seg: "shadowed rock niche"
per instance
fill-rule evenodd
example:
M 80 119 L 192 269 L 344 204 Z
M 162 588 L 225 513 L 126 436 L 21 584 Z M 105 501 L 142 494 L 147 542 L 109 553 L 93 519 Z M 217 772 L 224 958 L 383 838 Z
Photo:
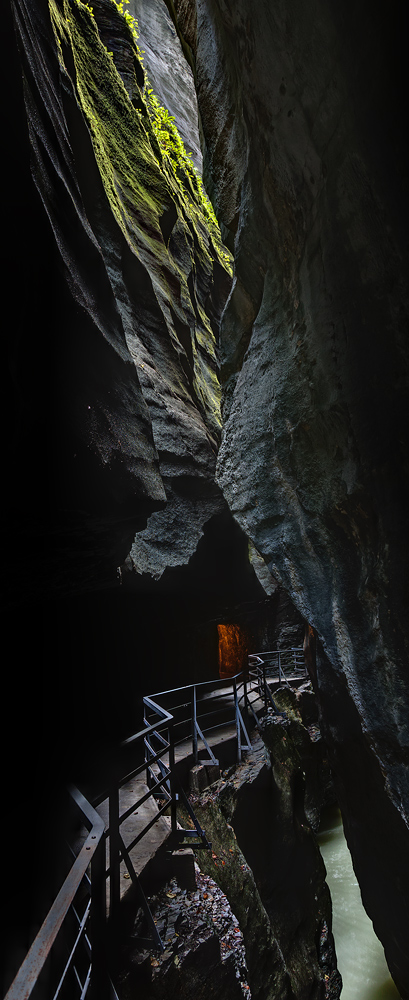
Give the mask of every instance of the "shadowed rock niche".
M 307 7 L 297 0 L 284 3 L 176 0 L 172 4 L 179 30 L 193 55 L 199 107 L 204 139 L 204 171 L 225 236 L 235 256 L 234 284 L 221 325 L 223 433 L 216 478 L 234 516 L 320 639 L 315 679 L 348 841 L 365 905 L 384 946 L 389 967 L 403 997 L 409 997 L 409 865 L 408 518 L 408 305 L 408 166 L 401 125 L 407 106 L 406 11 L 394 1 L 385 20 L 383 5 L 370 2 L 337 6 L 318 0 Z
M 271 589 L 268 594 L 261 584 L 249 554 L 248 540 L 225 506 L 206 522 L 194 552 L 183 562 L 183 546 L 171 551 L 179 553 L 179 565 L 174 561 L 159 575 L 160 561 L 157 568 L 157 576 L 137 572 L 131 557 L 122 568 L 122 596 L 128 603 L 130 627 L 137 627 L 137 648 L 145 650 L 141 661 L 146 665 L 145 684 L 155 678 L 156 690 L 238 673 L 247 664 L 247 653 L 259 649 L 271 649 L 278 645 L 302 645 L 304 630 L 303 620 L 285 594 L 270 577 Z M 186 533 L 189 527 L 185 512 L 183 522 Z M 145 610 L 141 615 L 141 601 Z

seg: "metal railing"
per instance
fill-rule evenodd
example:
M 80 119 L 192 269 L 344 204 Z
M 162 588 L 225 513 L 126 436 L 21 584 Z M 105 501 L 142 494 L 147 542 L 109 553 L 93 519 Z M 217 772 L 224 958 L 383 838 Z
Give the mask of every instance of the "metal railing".
M 144 697 L 144 727 L 121 744 L 114 777 L 109 787 L 90 803 L 76 788 L 70 788 L 71 799 L 83 825 L 83 834 L 71 851 L 74 860 L 59 892 L 4 1000 L 86 1000 L 118 1000 L 108 971 L 115 965 L 115 952 L 120 920 L 120 865 L 124 863 L 147 921 L 150 944 L 163 951 L 163 945 L 130 854 L 164 812 L 170 816 L 169 842 L 172 849 L 186 841 L 194 848 L 211 848 L 175 772 L 175 750 L 187 741 L 196 764 L 203 752 L 207 761 L 218 764 L 208 739 L 231 727 L 237 741 L 236 758 L 240 763 L 244 751 L 251 749 L 247 720 L 252 718 L 259 726 L 259 716 L 271 707 L 276 710 L 268 682 L 277 675 L 280 683 L 287 683 L 290 672 L 301 676 L 306 671 L 302 649 L 255 654 L 247 674 L 185 686 Z M 126 819 L 151 797 L 161 801 L 152 817 L 127 844 L 120 828 Z M 145 771 L 147 791 L 138 796 L 121 814 L 119 804 L 119 790 Z M 181 801 L 192 822 L 192 829 L 182 829 L 177 822 L 177 807 Z M 109 799 L 109 822 L 107 828 L 95 809 Z
M 270 680 L 275 677 L 282 683 L 288 684 L 288 677 L 308 676 L 305 660 L 304 652 L 302 647 L 293 647 L 288 649 L 254 653 L 249 657 L 249 661 L 258 658 L 264 666 L 266 670 L 266 677 Z
M 26 1000 L 33 995 L 33 999 L 47 996 L 50 1000 L 84 998 L 88 992 L 94 999 L 105 1000 L 109 995 L 104 959 L 105 931 L 105 900 L 101 891 L 105 861 L 104 823 L 96 811 L 77 789 L 73 788 L 69 792 L 82 821 L 88 830 L 88 834 L 76 853 L 72 847 L 74 861 L 55 900 L 6 995 L 5 1000 Z M 94 945 L 91 949 L 91 933 Z
M 120 901 L 120 865 L 124 863 L 135 890 L 138 902 L 144 913 L 148 926 L 150 937 L 141 939 L 163 952 L 164 947 L 153 918 L 138 875 L 133 864 L 131 853 L 137 845 L 164 813 L 170 813 L 169 850 L 173 850 L 188 838 L 191 846 L 210 848 L 210 844 L 177 780 L 174 770 L 173 715 L 150 699 L 146 699 L 158 719 L 150 724 L 144 717 L 145 727 L 121 743 L 121 755 L 125 758 L 119 773 L 110 787 L 108 797 L 105 790 L 93 801 L 96 807 L 109 798 L 109 824 L 105 832 L 109 853 L 109 863 L 105 873 L 109 886 L 109 938 L 111 945 L 111 956 L 115 951 L 116 930 L 119 925 Z M 155 810 L 154 814 L 127 844 L 121 829 L 126 820 L 151 798 L 160 797 L 163 801 Z M 147 790 L 141 795 L 136 795 L 121 813 L 119 794 L 121 788 L 140 776 L 143 772 L 147 772 Z M 194 830 L 182 828 L 177 821 L 177 804 L 182 797 L 195 826 Z M 124 767 L 125 760 L 129 760 L 129 753 L 134 760 L 134 767 Z M 154 739 L 160 744 L 158 749 L 153 746 Z M 156 765 L 155 773 L 152 766 Z
M 258 729 L 260 710 L 255 711 L 254 704 L 257 699 L 262 702 L 265 714 L 270 709 L 277 713 L 278 711 L 270 689 L 270 683 L 275 680 L 279 687 L 283 685 L 290 686 L 289 679 L 308 677 L 308 673 L 302 648 L 295 647 L 288 650 L 279 650 L 256 653 L 249 655 L 248 684 L 249 695 L 248 705 Z
M 190 741 L 195 764 L 199 763 L 199 753 L 203 753 L 206 759 L 217 765 L 218 763 L 207 738 L 225 730 L 233 726 L 237 741 L 237 762 L 242 760 L 242 751 L 251 749 L 251 744 L 241 709 L 246 708 L 247 692 L 247 682 L 245 676 L 242 672 L 230 678 L 215 679 L 174 689 L 162 691 L 143 699 L 145 710 L 144 721 L 149 724 L 154 713 L 158 714 L 158 709 L 172 714 L 174 748 Z M 160 717 L 157 721 L 156 737 L 160 740 L 163 728 Z M 153 752 L 151 746 L 148 751 L 147 762 L 148 767 L 152 762 Z M 199 750 L 199 743 L 204 744 Z
M 79 814 L 81 824 L 90 830 L 86 838 L 83 827 L 74 847 L 67 847 L 71 854 L 71 867 L 63 884 L 26 957 L 6 995 L 5 1000 L 58 1000 L 92 1000 L 118 1000 L 109 973 L 115 968 L 120 920 L 120 865 L 124 863 L 135 890 L 138 903 L 145 915 L 149 933 L 146 942 L 163 952 L 164 947 L 152 916 L 147 899 L 131 858 L 131 852 L 162 814 L 170 808 L 170 844 L 173 849 L 187 838 L 192 847 L 211 847 L 181 787 L 176 793 L 176 778 L 173 773 L 174 755 L 171 714 L 152 702 L 161 723 L 168 725 L 168 740 L 161 738 L 161 749 L 152 755 L 151 739 L 156 735 L 156 724 L 148 725 L 122 743 L 116 767 L 116 775 L 109 788 L 100 793 L 91 803 L 75 788 L 70 788 L 70 794 Z M 138 795 L 122 813 L 119 807 L 119 793 L 121 788 L 146 770 L 145 749 L 149 747 L 151 763 L 159 764 L 161 773 L 142 796 Z M 125 843 L 121 828 L 126 819 L 159 790 L 166 801 L 129 843 Z M 184 830 L 177 823 L 177 802 L 184 797 L 186 806 L 195 828 Z M 109 799 L 109 822 L 107 826 L 95 809 Z

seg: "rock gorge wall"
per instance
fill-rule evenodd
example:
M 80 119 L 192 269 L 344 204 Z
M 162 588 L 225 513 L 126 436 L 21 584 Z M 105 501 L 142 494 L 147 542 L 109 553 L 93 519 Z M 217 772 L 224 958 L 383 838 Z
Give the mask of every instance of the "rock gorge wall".
M 151 664 L 142 661 L 142 644 L 158 647 L 161 615 L 146 602 L 119 600 L 122 566 L 127 558 L 130 573 L 153 581 L 168 563 L 187 564 L 209 519 L 228 512 L 214 475 L 221 425 L 216 350 L 220 314 L 231 285 L 231 264 L 191 167 L 183 160 L 174 167 L 160 144 L 146 107 L 145 74 L 132 31 L 111 0 L 97 0 L 92 11 L 76 0 L 15 0 L 5 5 L 2 27 L 7 58 L 2 61 L 3 133 L 9 154 L 2 158 L 4 232 L 2 277 L 4 298 L 14 302 L 8 325 L 9 378 L 3 398 L 6 433 L 6 582 L 9 601 L 3 627 L 13 650 L 4 678 L 3 703 L 14 712 L 25 776 L 24 802 L 20 797 L 11 766 L 5 775 L 4 796 L 15 816 L 15 849 L 20 856 L 26 845 L 24 815 L 35 819 L 30 828 L 33 861 L 25 881 L 16 887 L 10 870 L 6 875 L 3 897 L 9 929 L 18 924 L 38 919 L 35 901 L 56 850 L 59 821 L 59 790 L 75 774 L 78 761 L 92 749 L 95 756 L 113 746 L 122 730 L 138 724 L 141 675 Z M 145 540 L 135 547 L 135 536 L 157 511 L 167 511 Z M 3 752 L 9 761 L 14 751 L 5 730 Z M 144 691 L 156 681 L 143 677 Z
M 89 662 L 99 663 L 100 676 L 111 667 L 103 648 L 107 617 L 101 606 L 95 625 L 89 608 L 88 635 L 76 634 L 77 621 L 88 614 L 78 607 L 78 596 L 120 588 L 123 564 L 144 585 L 161 577 L 165 568 L 185 566 L 194 553 L 207 521 L 227 514 L 227 506 L 214 477 L 221 422 L 216 343 L 220 314 L 231 284 L 230 263 L 191 166 L 184 160 L 174 165 L 159 142 L 146 106 L 145 73 L 132 32 L 112 0 L 97 0 L 92 12 L 78 2 L 47 3 L 30 1 L 7 6 L 5 29 L 9 42 L 9 65 L 3 67 L 11 158 L 3 163 L 6 191 L 12 177 L 16 195 L 5 202 L 7 242 L 3 273 L 5 291 L 15 302 L 9 343 L 10 379 L 5 400 L 9 470 L 7 518 L 7 584 L 12 612 L 7 626 L 17 635 L 23 612 L 27 626 L 17 654 L 30 692 L 23 714 L 48 696 L 53 707 L 56 678 L 76 671 L 86 648 Z M 44 649 L 41 671 L 42 696 L 27 666 L 37 648 Z M 20 260 L 23 235 L 28 261 L 23 282 Z M 149 515 L 159 511 L 146 536 L 144 531 Z M 11 675 L 9 700 L 17 697 Z
M 218 481 L 235 517 L 302 614 L 315 627 L 320 643 L 316 679 L 348 840 L 366 906 L 386 950 L 387 961 L 403 997 L 409 996 L 408 745 L 407 435 L 408 421 L 407 282 L 408 264 L 407 221 L 408 178 L 402 123 L 407 105 L 407 69 L 402 40 L 407 34 L 407 21 L 400 3 L 386 9 L 370 3 L 336 5 L 324 0 L 306 6 L 296 1 L 253 4 L 248 0 L 169 0 L 168 4 L 193 63 L 204 139 L 204 172 L 224 235 L 236 257 L 234 284 L 222 321 L 221 342 L 224 429 L 218 463 Z
M 24 80 L 16 80 L 15 112 L 28 118 L 22 137 L 27 227 L 41 214 L 41 230 L 36 233 L 42 258 L 29 301 L 20 303 L 20 339 L 13 344 L 13 372 L 16 384 L 26 389 L 24 404 L 39 424 L 49 445 L 50 483 L 46 510 L 60 520 L 66 537 L 73 521 L 72 546 L 75 550 L 75 531 L 81 532 L 79 561 L 84 580 L 76 580 L 76 589 L 103 585 L 101 555 L 84 567 L 84 537 L 105 530 L 114 518 L 126 525 L 127 541 L 117 539 L 117 567 L 130 551 L 129 542 L 152 511 L 167 504 L 164 480 L 177 480 L 177 495 L 189 495 L 201 479 L 200 496 L 220 509 L 220 492 L 214 485 L 215 456 L 220 432 L 219 394 L 214 343 L 219 314 L 230 285 L 229 266 L 216 228 L 208 219 L 193 173 L 173 170 L 154 133 L 143 96 L 144 73 L 129 27 L 110 1 L 99 0 L 92 15 L 83 3 L 12 4 Z M 44 309 L 36 359 L 30 346 L 39 301 Z M 49 533 L 41 494 L 30 515 Z M 54 587 L 71 587 L 66 568 L 58 581 L 58 560 Z M 112 581 L 112 551 L 107 554 L 106 584 Z M 40 589 L 37 571 L 32 589 L 37 595 Z M 51 382 L 54 408 L 44 385 Z M 34 394 L 33 375 L 40 377 Z M 41 407 L 43 391 L 49 404 Z
M 254 545 L 253 561 L 266 592 L 275 594 L 278 582 L 319 636 L 315 681 L 349 843 L 364 899 L 403 997 L 409 996 L 407 596 L 407 177 L 403 123 L 406 119 L 405 26 L 400 3 L 388 7 L 317 0 L 307 8 L 296 0 L 254 3 L 240 0 L 167 0 L 167 8 L 195 76 L 206 179 L 226 241 L 236 258 L 232 291 L 226 256 L 190 175 L 170 169 L 150 124 L 143 92 L 144 73 L 132 35 L 110 0 L 94 0 L 94 16 L 77 0 L 11 0 L 1 13 L 6 60 L 2 60 L 3 124 L 7 155 L 2 158 L 4 226 L 2 260 L 3 296 L 14 305 L 7 325 L 10 368 L 9 392 L 3 395 L 8 501 L 6 574 L 12 601 L 4 632 L 12 637 L 13 657 L 6 674 L 4 702 L 15 713 L 30 768 L 23 803 L 11 778 L 5 794 L 23 831 L 25 815 L 48 815 L 52 780 L 65 780 L 74 748 L 95 737 L 114 740 L 128 690 L 120 640 L 132 617 L 137 653 L 147 603 L 119 604 L 117 587 L 126 578 L 140 595 L 188 565 L 192 573 L 179 588 L 181 606 L 203 567 L 199 556 L 208 545 L 207 570 L 224 534 L 244 548 L 247 535 Z M 221 343 L 224 428 L 215 481 L 220 429 L 217 341 L 222 312 Z M 27 885 L 6 892 L 16 919 L 27 901 Z M 95 607 L 80 595 L 106 591 Z M 15 831 L 16 854 L 22 851 L 26 836 Z M 132 649 L 128 674 L 137 672 Z M 228 506 L 242 530 L 232 527 Z M 150 609 L 152 635 L 158 618 Z
M 192 70 L 183 55 L 180 40 L 168 10 L 162 0 L 150 0 L 149 4 L 140 0 L 129 0 L 128 12 L 137 19 L 144 66 L 155 94 L 175 118 L 187 151 L 192 153 L 194 163 L 198 171 L 202 174 L 202 156 L 199 135 L 197 100 Z

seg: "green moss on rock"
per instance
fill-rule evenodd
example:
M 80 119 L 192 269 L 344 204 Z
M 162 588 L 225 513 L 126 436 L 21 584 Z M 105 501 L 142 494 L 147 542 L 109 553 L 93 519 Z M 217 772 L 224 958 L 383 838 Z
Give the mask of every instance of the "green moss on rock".
M 114 217 L 133 252 L 149 273 L 156 296 L 178 356 L 183 352 L 173 316 L 187 328 L 190 344 L 184 344 L 191 370 L 188 391 L 201 412 L 212 435 L 217 438 L 220 432 L 220 393 L 215 338 L 206 304 L 217 272 L 219 282 L 222 268 L 227 288 L 231 279 L 231 260 L 222 242 L 216 220 L 171 116 L 160 106 L 148 83 L 143 90 L 140 86 L 137 100 L 131 100 L 110 52 L 102 42 L 98 28 L 98 5 L 87 5 L 78 0 L 48 0 L 62 67 L 71 77 L 91 138 L 100 176 Z M 134 33 L 115 0 L 108 0 L 107 10 L 112 3 L 112 17 L 123 20 L 124 40 L 136 65 L 140 56 Z M 182 363 L 178 380 L 177 394 L 186 395 L 186 362 Z

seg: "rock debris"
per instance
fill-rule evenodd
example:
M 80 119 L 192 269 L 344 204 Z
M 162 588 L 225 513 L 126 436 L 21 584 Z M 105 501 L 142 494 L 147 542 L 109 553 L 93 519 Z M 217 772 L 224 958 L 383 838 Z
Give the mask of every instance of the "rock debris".
M 237 919 L 232 911 L 227 898 L 219 887 L 211 878 L 200 871 L 199 866 L 195 862 L 195 869 L 197 889 L 192 892 L 180 888 L 174 877 L 154 895 L 149 898 L 149 904 L 154 917 L 155 923 L 165 948 L 163 952 L 150 955 L 152 982 L 160 977 L 167 975 L 172 966 L 181 967 L 191 954 L 213 939 L 218 939 L 221 963 L 229 965 L 237 982 L 237 996 L 251 997 L 251 991 L 247 979 L 247 967 L 243 936 Z M 146 961 L 146 954 L 141 952 L 140 961 Z

